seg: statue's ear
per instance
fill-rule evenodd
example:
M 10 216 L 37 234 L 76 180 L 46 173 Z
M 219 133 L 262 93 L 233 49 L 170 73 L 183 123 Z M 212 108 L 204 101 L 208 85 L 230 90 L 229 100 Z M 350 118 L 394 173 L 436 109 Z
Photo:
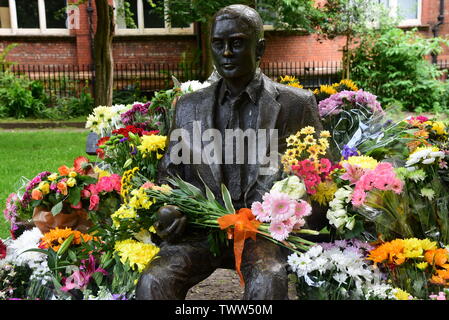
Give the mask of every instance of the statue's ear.
M 256 47 L 256 57 L 258 61 L 261 59 L 264 53 L 266 44 L 265 39 L 259 39 L 257 44 Z

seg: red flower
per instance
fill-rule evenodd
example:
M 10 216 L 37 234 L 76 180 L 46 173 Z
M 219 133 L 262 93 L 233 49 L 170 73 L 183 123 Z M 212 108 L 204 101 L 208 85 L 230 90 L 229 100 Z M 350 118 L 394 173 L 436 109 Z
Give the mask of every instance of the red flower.
M 89 159 L 83 156 L 78 156 L 74 161 L 74 167 L 76 172 L 80 174 L 87 174 L 87 172 L 89 168 Z
M 0 240 L 0 259 L 4 259 L 5 258 L 7 253 L 7 249 L 6 245 L 1 241 L 3 240 Z
M 97 143 L 97 144 L 95 145 L 100 146 L 104 144 L 108 141 L 109 141 L 110 137 L 109 136 L 105 136 L 107 137 L 100 138 Z
M 96 148 L 96 153 L 99 158 L 103 160 L 105 156 L 105 153 L 103 149 L 99 148 L 97 150 Z

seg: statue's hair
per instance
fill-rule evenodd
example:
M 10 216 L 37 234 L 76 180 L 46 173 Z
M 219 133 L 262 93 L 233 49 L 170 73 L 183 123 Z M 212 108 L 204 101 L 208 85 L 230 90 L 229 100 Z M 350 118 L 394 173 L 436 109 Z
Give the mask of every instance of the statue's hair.
M 255 30 L 255 33 L 258 39 L 263 39 L 264 35 L 263 25 L 263 21 L 258 12 L 252 8 L 248 6 L 239 4 L 234 4 L 236 5 L 232 5 L 222 8 L 214 15 L 213 22 L 226 19 L 240 19 L 253 29 Z

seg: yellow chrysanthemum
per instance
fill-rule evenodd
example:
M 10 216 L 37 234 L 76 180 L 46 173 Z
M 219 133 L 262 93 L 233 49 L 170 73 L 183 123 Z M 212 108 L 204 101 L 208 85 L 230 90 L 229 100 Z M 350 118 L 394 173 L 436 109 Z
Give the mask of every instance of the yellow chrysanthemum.
M 137 146 L 137 148 L 143 155 L 143 157 L 146 157 L 149 153 L 164 149 L 166 145 L 167 138 L 166 136 L 152 135 L 148 135 L 146 136 L 142 136 L 141 141 L 141 145 Z
M 120 220 L 125 219 L 131 219 L 137 217 L 137 213 L 135 212 L 134 208 L 125 203 L 123 204 L 122 204 L 120 208 L 111 215 L 111 217 L 114 227 L 118 228 L 120 225 Z
M 145 268 L 154 258 L 158 254 L 160 250 L 159 248 L 152 244 L 148 244 L 136 241 L 131 239 L 116 242 L 114 248 L 117 253 L 120 257 L 121 263 L 128 263 L 134 271 L 137 267 L 138 272 L 142 272 Z
M 347 163 L 353 166 L 358 166 L 364 169 L 373 169 L 377 166 L 378 162 L 374 158 L 367 156 L 352 156 L 345 160 L 340 163 Z
M 423 255 L 423 251 L 420 240 L 416 238 L 411 238 L 407 239 L 404 239 L 403 243 L 404 245 L 404 256 L 407 258 L 415 258 L 422 257 Z
M 128 203 L 132 208 L 137 209 L 149 209 L 153 203 L 150 199 L 146 193 L 144 188 L 140 187 L 142 188 L 132 190 L 131 193 L 131 197 Z
M 326 130 L 324 130 L 320 132 L 320 137 L 323 138 L 330 138 L 331 136 L 330 132 Z
M 316 188 L 316 193 L 310 196 L 312 200 L 317 202 L 322 205 L 326 205 L 328 203 L 334 198 L 335 192 L 336 192 L 338 188 L 336 184 L 332 181 L 326 181 L 318 184 Z
M 443 135 L 447 134 L 446 129 L 446 127 L 444 123 L 440 121 L 428 121 L 424 123 L 432 126 L 432 130 L 433 130 L 439 135 Z
M 411 295 L 407 292 L 396 287 L 394 295 L 397 300 L 410 300 Z
M 100 169 L 99 167 L 95 166 L 94 168 L 94 172 L 98 174 L 98 178 L 107 177 L 111 175 L 111 173 L 105 170 Z

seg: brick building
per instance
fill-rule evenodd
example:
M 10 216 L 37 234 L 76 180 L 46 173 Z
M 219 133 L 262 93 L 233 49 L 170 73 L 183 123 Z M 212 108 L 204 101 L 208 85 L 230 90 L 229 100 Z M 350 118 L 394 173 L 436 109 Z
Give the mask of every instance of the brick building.
M 0 0 L 0 50 L 10 43 L 20 44 L 10 52 L 7 59 L 21 64 L 60 65 L 69 64 L 77 65 L 92 64 L 91 44 L 95 25 L 94 1 L 89 0 L 78 8 L 69 8 L 65 12 L 66 0 Z M 162 17 L 155 15 L 145 0 L 126 0 L 131 4 L 130 8 L 134 15 L 135 28 L 126 28 L 126 24 L 120 13 L 120 9 L 116 10 L 117 27 L 113 45 L 114 62 L 119 64 L 142 63 L 176 63 L 182 60 L 184 55 L 191 56 L 197 51 L 199 38 L 196 25 L 185 26 L 177 25 L 167 25 Z M 263 61 L 272 62 L 340 61 L 341 55 L 340 49 L 343 43 L 341 38 L 319 42 L 314 35 L 290 35 L 266 26 L 267 49 Z M 437 34 L 441 36 L 449 36 L 449 0 L 378 0 L 390 7 L 392 15 L 399 9 L 406 19 L 400 25 L 404 27 L 418 27 L 421 33 L 429 38 Z M 439 60 L 449 59 L 449 47 L 437 59 Z M 124 0 L 110 0 L 119 9 Z

